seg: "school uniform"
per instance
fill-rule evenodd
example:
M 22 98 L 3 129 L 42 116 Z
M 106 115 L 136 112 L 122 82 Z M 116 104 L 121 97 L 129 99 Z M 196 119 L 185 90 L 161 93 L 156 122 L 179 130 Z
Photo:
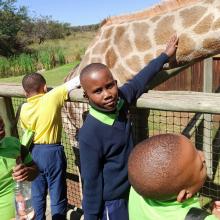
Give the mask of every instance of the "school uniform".
M 83 184 L 83 200 L 84 220 L 91 220 L 106 219 L 115 220 L 124 220 L 128 219 L 127 200 L 130 187 L 128 179 L 127 163 L 129 155 L 133 147 L 132 132 L 131 122 L 129 116 L 129 106 L 136 101 L 138 97 L 144 93 L 149 81 L 154 75 L 160 71 L 163 66 L 168 60 L 168 56 L 163 52 L 159 57 L 153 60 L 144 68 L 131 80 L 119 88 L 119 98 L 117 108 L 114 112 L 107 113 L 99 110 L 94 107 L 90 106 L 89 113 L 82 127 L 79 132 L 79 141 L 81 168 Z
M 168 201 L 161 201 L 153 199 L 145 198 L 140 195 L 131 187 L 129 198 L 129 219 L 132 220 L 168 220 L 217 220 L 218 218 L 208 213 L 204 210 L 202 210 L 197 195 L 180 203 L 175 199 Z M 189 212 L 192 212 L 191 216 Z
M 48 93 L 40 94 L 27 98 L 27 102 L 22 105 L 20 114 L 21 128 L 30 130 L 34 132 L 34 141 L 32 151 L 31 151 L 33 159 L 39 168 L 40 174 L 32 183 L 32 203 L 36 213 L 36 220 L 41 220 L 46 219 L 45 215 L 46 207 L 46 200 L 47 192 L 49 191 L 51 203 L 51 207 L 52 219 L 65 219 L 67 208 L 67 202 L 66 169 L 66 159 L 63 146 L 61 144 L 61 136 L 62 126 L 61 109 L 68 97 L 68 93 L 79 85 L 79 76 L 70 81 L 49 91 Z
M 12 177 L 12 173 L 13 169 L 16 165 L 16 160 L 21 154 L 21 147 L 20 143 L 18 139 L 14 137 L 6 137 L 1 140 L 0 141 L 0 219 L 3 220 L 9 220 L 15 217 L 15 196 L 14 192 L 15 182 Z M 24 159 L 23 163 L 26 164 L 32 162 L 32 158 L 30 154 L 27 154 Z

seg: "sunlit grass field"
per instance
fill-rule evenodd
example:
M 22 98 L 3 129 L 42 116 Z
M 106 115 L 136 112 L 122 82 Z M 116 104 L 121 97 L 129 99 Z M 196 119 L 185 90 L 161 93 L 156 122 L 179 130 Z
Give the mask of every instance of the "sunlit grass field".
M 89 31 L 91 32 L 76 32 L 72 34 L 69 36 L 65 37 L 65 39 L 50 40 L 44 42 L 40 44 L 34 44 L 30 46 L 30 49 L 41 50 L 45 49 L 46 48 L 58 48 L 62 49 L 63 52 L 66 60 L 68 61 L 66 62 L 73 62 L 80 59 L 84 53 L 86 49 L 89 45 L 91 41 L 95 36 L 97 32 L 93 31 Z
M 51 70 L 46 71 L 42 73 L 46 80 L 47 81 L 47 85 L 52 86 L 56 86 L 62 84 L 64 81 L 64 79 L 69 73 L 78 63 L 77 60 L 76 62 L 70 63 L 67 64 L 53 69 Z M 21 76 L 5 78 L 0 78 L 0 83 L 12 83 L 21 84 L 22 79 L 24 75 Z
M 27 53 L 23 53 L 18 56 L 8 57 L 10 58 L 0 57 L 0 78 L 14 77 L 37 71 L 44 69 L 49 70 L 62 65 L 69 63 L 73 63 L 80 62 L 87 48 L 92 40 L 96 34 L 94 30 L 93 32 L 75 32 L 68 36 L 62 39 L 48 40 L 40 44 L 36 43 L 29 46 L 29 50 L 33 52 L 31 54 Z

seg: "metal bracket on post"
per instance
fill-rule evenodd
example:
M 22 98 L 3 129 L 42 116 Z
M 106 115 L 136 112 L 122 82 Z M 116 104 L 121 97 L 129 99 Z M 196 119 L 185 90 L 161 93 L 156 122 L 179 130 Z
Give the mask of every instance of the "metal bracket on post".
M 140 108 L 134 107 L 132 107 L 130 112 L 131 114 L 133 126 L 133 135 L 134 145 L 135 145 L 141 141 L 142 141 L 148 137 L 149 136 L 148 125 L 148 119 L 150 111 L 149 109 Z

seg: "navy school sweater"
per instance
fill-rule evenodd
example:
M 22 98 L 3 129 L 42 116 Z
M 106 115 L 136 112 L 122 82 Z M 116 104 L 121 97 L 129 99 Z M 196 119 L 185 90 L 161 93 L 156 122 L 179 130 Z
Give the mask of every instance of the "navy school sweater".
M 103 208 L 104 201 L 108 201 L 123 198 L 129 191 L 130 185 L 128 181 L 127 163 L 129 155 L 133 147 L 133 144 L 130 120 L 128 116 L 128 107 L 144 93 L 150 79 L 161 70 L 163 66 L 168 60 L 168 56 L 164 52 L 160 56 L 153 60 L 145 67 L 130 81 L 119 88 L 119 96 L 122 106 L 117 114 L 99 112 L 92 108 L 79 132 L 80 161 L 81 165 L 81 173 L 83 181 L 83 200 L 84 220 L 98 220 Z

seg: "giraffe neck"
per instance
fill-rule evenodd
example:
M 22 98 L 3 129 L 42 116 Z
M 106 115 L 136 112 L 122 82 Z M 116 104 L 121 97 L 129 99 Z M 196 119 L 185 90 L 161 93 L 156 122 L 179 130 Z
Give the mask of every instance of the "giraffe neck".
M 159 4 L 156 5 L 151 7 L 151 8 L 136 12 L 128 14 L 110 17 L 104 20 L 102 24 L 103 25 L 121 24 L 121 23 L 135 21 L 146 19 L 148 19 L 152 17 L 163 15 L 164 13 L 168 13 L 170 11 L 176 10 L 182 7 L 192 5 L 198 2 L 198 0 L 180 0 L 182 1 L 176 0 L 170 0 L 168 1 L 164 1 Z
M 87 50 L 83 59 L 76 72 L 79 74 L 82 68 L 88 64 L 94 62 L 100 62 L 106 64 L 110 69 L 115 77 L 119 82 L 123 83 L 129 79 L 148 63 L 151 59 L 159 55 L 165 48 L 166 42 L 172 34 L 176 32 L 179 37 L 179 44 L 176 56 L 177 60 L 177 65 L 181 65 L 187 63 L 218 53 L 220 50 L 220 0 L 203 0 L 189 5 L 185 5 L 175 10 L 148 18 L 137 20 L 130 20 L 126 22 L 104 25 L 101 28 L 98 34 Z

